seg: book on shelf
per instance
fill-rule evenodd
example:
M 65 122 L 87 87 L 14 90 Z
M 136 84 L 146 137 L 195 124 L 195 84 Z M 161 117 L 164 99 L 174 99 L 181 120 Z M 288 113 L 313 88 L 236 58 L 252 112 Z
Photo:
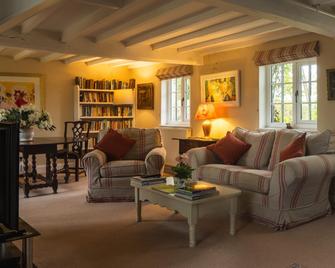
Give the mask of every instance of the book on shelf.
M 87 92 L 80 92 L 79 98 L 80 102 L 95 103 L 97 103 L 96 102 L 109 104 L 114 102 L 114 96 L 113 92 L 109 93 L 105 93 Z
M 137 176 L 132 178 L 142 186 L 146 186 L 150 185 L 161 184 L 166 183 L 166 177 L 154 176 L 156 177 L 145 177 Z
M 112 89 L 110 90 L 122 89 L 135 88 L 136 83 L 136 79 L 131 79 L 128 81 L 114 80 L 116 79 L 108 80 L 104 79 L 100 80 L 87 79 L 87 78 L 77 76 L 76 78 L 75 76 L 75 85 L 79 86 L 80 88 L 91 89 Z

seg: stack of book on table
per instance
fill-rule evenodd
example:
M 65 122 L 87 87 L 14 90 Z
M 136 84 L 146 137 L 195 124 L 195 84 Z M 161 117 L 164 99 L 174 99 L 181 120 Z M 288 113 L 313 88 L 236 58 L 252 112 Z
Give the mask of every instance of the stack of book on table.
M 192 185 L 177 189 L 175 196 L 183 198 L 189 200 L 196 200 L 209 197 L 217 194 L 218 193 L 215 186 L 214 186 L 199 182 L 192 184 Z
M 132 178 L 142 186 L 145 186 L 159 184 L 166 183 L 166 178 L 164 177 L 143 177 L 137 176 Z

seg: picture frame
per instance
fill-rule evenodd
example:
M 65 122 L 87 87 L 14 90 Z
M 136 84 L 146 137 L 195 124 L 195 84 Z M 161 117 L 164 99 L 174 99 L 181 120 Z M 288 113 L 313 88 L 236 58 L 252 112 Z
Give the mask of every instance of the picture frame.
M 0 109 L 18 108 L 27 105 L 32 105 L 39 109 L 44 109 L 44 76 L 40 74 L 22 73 L 0 73 Z
M 137 109 L 149 110 L 153 110 L 154 108 L 154 84 L 152 83 L 145 83 L 141 84 L 137 84 Z
M 327 72 L 327 90 L 328 100 L 335 100 L 335 69 L 328 69 Z
M 227 107 L 236 107 L 240 106 L 240 70 L 234 70 L 232 71 L 223 72 L 204 75 L 201 76 L 201 99 L 203 103 L 220 103 Z

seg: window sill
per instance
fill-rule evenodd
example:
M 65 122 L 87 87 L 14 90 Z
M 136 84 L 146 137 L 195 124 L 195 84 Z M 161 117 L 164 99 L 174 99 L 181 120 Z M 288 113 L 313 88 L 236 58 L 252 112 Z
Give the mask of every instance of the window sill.
M 292 128 L 292 130 L 294 130 L 304 132 L 308 132 L 312 133 L 314 132 L 318 132 L 318 129 L 314 127 L 309 128 L 303 127 L 305 128 L 300 128 L 296 127 L 298 128 Z M 287 129 L 286 127 L 282 127 L 276 126 L 277 127 L 270 126 L 268 127 L 263 127 L 258 129 L 261 130 L 274 130 Z
M 192 128 L 188 125 L 160 125 L 160 128 L 169 129 L 169 128 L 172 129 L 190 129 Z

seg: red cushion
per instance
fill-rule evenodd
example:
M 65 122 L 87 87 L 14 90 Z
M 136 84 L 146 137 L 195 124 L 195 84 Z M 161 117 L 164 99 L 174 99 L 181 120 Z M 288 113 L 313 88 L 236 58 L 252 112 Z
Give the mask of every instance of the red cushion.
M 133 146 L 136 142 L 135 140 L 129 138 L 122 135 L 116 131 L 112 129 L 111 128 L 108 132 L 102 139 L 95 147 L 95 148 L 100 150 L 107 154 L 108 158 L 109 161 L 118 160 L 122 159 L 129 151 Z
M 224 164 L 230 165 L 234 165 L 246 152 L 250 149 L 251 145 L 242 141 L 236 137 L 230 132 L 228 131 L 226 136 L 222 139 L 217 142 L 206 147 L 210 150 L 222 160 Z
M 280 162 L 289 159 L 299 157 L 301 157 L 305 155 L 305 145 L 306 133 L 304 133 L 300 135 L 286 146 L 280 153 Z

